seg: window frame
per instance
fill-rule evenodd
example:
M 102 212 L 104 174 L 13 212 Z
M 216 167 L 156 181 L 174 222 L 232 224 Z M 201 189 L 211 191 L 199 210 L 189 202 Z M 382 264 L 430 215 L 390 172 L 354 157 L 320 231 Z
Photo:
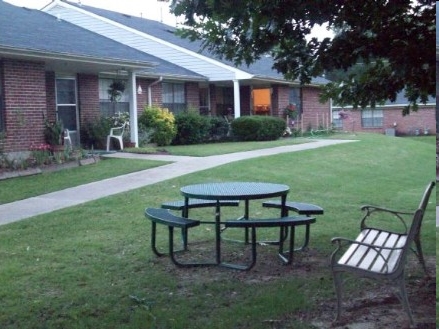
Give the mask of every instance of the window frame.
M 125 82 L 125 85 L 128 85 L 128 80 L 124 79 L 116 78 L 118 79 L 107 77 L 99 77 L 99 110 L 101 115 L 106 117 L 113 116 L 118 113 L 123 112 L 129 112 L 130 98 L 128 88 L 125 89 L 121 96 L 120 100 L 116 102 L 112 102 L 109 95 L 108 90 L 111 84 L 116 80 L 121 80 Z
M 162 106 L 167 109 L 174 114 L 177 114 L 186 110 L 187 109 L 186 96 L 186 92 L 185 83 L 173 82 L 162 82 Z
M 383 109 L 379 108 L 377 109 L 362 109 L 361 112 L 361 124 L 362 128 L 370 129 L 377 128 L 382 128 L 384 125 L 384 113 Z

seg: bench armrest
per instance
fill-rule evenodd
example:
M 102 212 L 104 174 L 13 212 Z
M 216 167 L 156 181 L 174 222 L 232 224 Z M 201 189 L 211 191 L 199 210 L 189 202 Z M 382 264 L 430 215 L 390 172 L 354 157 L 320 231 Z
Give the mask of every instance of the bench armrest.
M 377 213 L 383 213 L 387 214 L 392 215 L 398 219 L 402 224 L 404 228 L 403 234 L 408 232 L 408 226 L 406 221 L 403 216 L 410 216 L 410 217 L 414 215 L 414 212 L 401 211 L 390 209 L 384 207 L 368 205 L 362 205 L 361 210 L 366 212 L 360 223 L 360 229 L 363 230 L 367 228 L 373 228 L 375 227 L 368 226 L 366 223 L 368 220 L 373 218 L 372 214 Z
M 370 212 L 377 211 L 386 212 L 394 214 L 408 215 L 412 215 L 415 213 L 413 212 L 407 212 L 390 209 L 384 207 L 369 205 L 363 205 L 361 208 L 362 211 L 366 211 Z

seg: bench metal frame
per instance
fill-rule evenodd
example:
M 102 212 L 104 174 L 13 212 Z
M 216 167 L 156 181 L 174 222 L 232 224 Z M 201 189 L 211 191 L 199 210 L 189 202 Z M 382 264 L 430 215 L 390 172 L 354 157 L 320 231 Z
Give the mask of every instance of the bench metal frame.
M 174 227 L 183 229 L 187 232 L 189 228 L 198 226 L 200 225 L 200 221 L 178 216 L 172 214 L 169 210 L 161 208 L 147 208 L 145 211 L 145 216 L 150 219 L 152 223 L 151 234 L 151 246 L 153 253 L 159 257 L 161 257 L 165 255 L 169 255 L 173 263 L 178 266 L 183 267 L 197 266 L 208 265 L 213 265 L 210 263 L 184 263 L 180 261 L 175 257 L 175 253 L 186 250 L 187 249 L 178 250 L 174 250 Z M 168 253 L 163 253 L 158 251 L 156 244 L 156 227 L 157 223 L 162 224 L 168 226 L 168 242 L 169 246 Z

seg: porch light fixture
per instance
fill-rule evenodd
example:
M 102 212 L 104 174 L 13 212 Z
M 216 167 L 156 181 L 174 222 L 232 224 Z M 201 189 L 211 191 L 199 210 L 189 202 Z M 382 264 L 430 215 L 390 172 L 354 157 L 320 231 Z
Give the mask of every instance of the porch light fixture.
M 141 95 L 143 92 L 141 85 L 139 85 L 137 89 L 137 94 Z

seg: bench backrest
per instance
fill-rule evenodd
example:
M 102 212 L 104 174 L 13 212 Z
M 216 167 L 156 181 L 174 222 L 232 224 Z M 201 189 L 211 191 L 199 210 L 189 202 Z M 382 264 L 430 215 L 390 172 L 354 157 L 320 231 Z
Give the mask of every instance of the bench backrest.
M 429 183 L 424 193 L 418 208 L 423 210 L 425 212 L 431 193 L 435 185 L 435 181 L 434 183 L 433 181 Z
M 403 250 L 400 260 L 402 263 L 400 267 L 403 269 L 407 255 L 413 242 L 415 239 L 420 233 L 422 221 L 423 220 L 424 212 L 422 209 L 417 209 L 414 214 L 412 223 L 408 232 L 406 243 Z

